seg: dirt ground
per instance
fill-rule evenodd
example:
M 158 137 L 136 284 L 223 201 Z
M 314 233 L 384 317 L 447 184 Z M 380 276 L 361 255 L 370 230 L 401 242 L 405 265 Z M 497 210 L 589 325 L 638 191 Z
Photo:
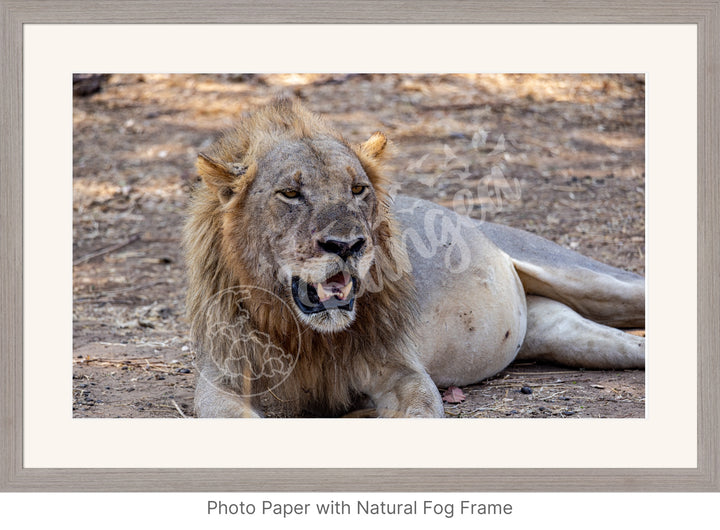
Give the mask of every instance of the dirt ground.
M 73 417 L 192 417 L 194 379 L 193 352 L 184 315 L 184 270 L 180 239 L 187 194 L 196 177 L 194 166 L 196 155 L 243 113 L 281 93 L 299 96 L 311 110 L 326 114 L 351 142 L 361 142 L 378 129 L 389 135 L 397 151 L 388 165 L 400 192 L 469 211 L 472 216 L 528 230 L 601 261 L 644 274 L 645 175 L 644 170 L 644 78 L 636 75 L 153 75 L 109 75 L 100 86 L 77 90 L 74 100 L 74 274 Z M 447 417 L 644 417 L 645 376 L 643 371 L 585 371 L 531 363 L 514 364 L 490 380 L 464 388 L 465 402 L 445 405 Z

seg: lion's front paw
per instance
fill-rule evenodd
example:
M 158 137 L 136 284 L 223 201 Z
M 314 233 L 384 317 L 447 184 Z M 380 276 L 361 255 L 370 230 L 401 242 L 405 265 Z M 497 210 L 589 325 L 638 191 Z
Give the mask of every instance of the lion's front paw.
M 399 400 L 392 406 L 377 406 L 381 417 L 406 418 L 433 418 L 444 417 L 444 410 L 439 393 L 433 387 L 434 393 L 419 392 L 411 396 L 410 399 L 403 399 Z

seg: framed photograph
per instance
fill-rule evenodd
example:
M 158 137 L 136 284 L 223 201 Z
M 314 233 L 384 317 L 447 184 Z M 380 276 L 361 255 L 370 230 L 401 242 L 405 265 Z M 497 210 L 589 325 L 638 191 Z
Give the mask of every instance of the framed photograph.
M 205 2 L 200 9 L 172 0 L 100 7 L 90 2 L 2 2 L 2 168 L 0 273 L 2 277 L 0 483 L 6 491 L 717 491 L 719 395 L 712 376 L 718 372 L 717 212 L 718 126 L 718 3 L 660 2 L 647 12 L 610 1 L 554 10 L 551 2 L 525 2 L 519 11 L 503 3 L 419 1 L 412 13 L 396 2 L 341 3 L 328 12 L 326 2 Z M 296 100 L 368 154 L 382 137 L 392 144 L 392 156 L 384 161 L 390 192 L 431 202 L 470 217 L 528 231 L 597 260 L 645 277 L 644 321 L 621 340 L 646 341 L 645 369 L 601 371 L 568 368 L 524 358 L 475 385 L 442 384 L 445 418 L 316 418 L 290 411 L 270 388 L 266 418 L 198 418 L 193 396 L 200 377 L 185 308 L 186 281 L 182 236 L 190 193 L 209 162 L 220 133 L 280 95 Z M 334 277 L 312 285 L 319 300 L 353 300 L 355 282 Z M 345 248 L 322 241 L 336 255 Z M 280 201 L 296 200 L 291 189 Z

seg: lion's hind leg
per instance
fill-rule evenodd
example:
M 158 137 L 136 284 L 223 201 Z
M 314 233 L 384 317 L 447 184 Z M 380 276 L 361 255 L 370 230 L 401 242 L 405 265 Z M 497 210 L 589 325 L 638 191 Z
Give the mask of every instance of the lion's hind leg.
M 478 222 L 477 226 L 500 248 L 510 256 L 527 294 L 541 296 L 562 302 L 586 318 L 610 326 L 624 328 L 642 328 L 645 324 L 645 282 L 642 276 L 610 266 L 587 257 L 530 233 L 505 226 Z
M 555 268 L 551 266 L 541 266 L 513 259 L 516 270 L 525 290 L 528 295 L 536 295 L 559 301 L 590 320 L 609 326 L 621 328 L 641 328 L 645 326 L 645 285 L 642 277 L 625 273 L 626 277 L 620 277 L 603 272 L 581 267 Z
M 538 296 L 527 296 L 528 317 L 527 330 L 525 340 L 516 359 L 547 361 L 570 366 L 594 369 L 640 369 L 644 367 L 645 349 L 645 339 L 595 322 L 585 318 L 561 302 Z

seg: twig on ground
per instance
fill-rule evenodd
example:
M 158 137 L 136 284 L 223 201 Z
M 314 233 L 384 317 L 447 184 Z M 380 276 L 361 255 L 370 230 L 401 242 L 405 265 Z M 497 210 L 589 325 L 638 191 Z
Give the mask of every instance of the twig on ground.
M 172 404 L 174 405 L 176 409 L 183 418 L 187 418 L 187 416 L 186 416 L 178 405 L 175 400 L 171 400 Z
M 112 245 L 91 253 L 84 256 L 73 261 L 73 265 L 77 265 L 83 263 L 100 256 L 114 252 L 129 245 L 133 243 L 141 238 L 141 234 L 132 234 L 126 241 Z
M 83 297 L 75 299 L 74 302 L 96 301 L 100 301 L 98 299 L 104 296 L 136 290 L 143 289 L 161 284 L 171 283 L 167 280 L 159 280 L 156 281 L 115 289 L 95 293 L 90 297 Z M 108 300 L 101 300 L 106 302 Z

